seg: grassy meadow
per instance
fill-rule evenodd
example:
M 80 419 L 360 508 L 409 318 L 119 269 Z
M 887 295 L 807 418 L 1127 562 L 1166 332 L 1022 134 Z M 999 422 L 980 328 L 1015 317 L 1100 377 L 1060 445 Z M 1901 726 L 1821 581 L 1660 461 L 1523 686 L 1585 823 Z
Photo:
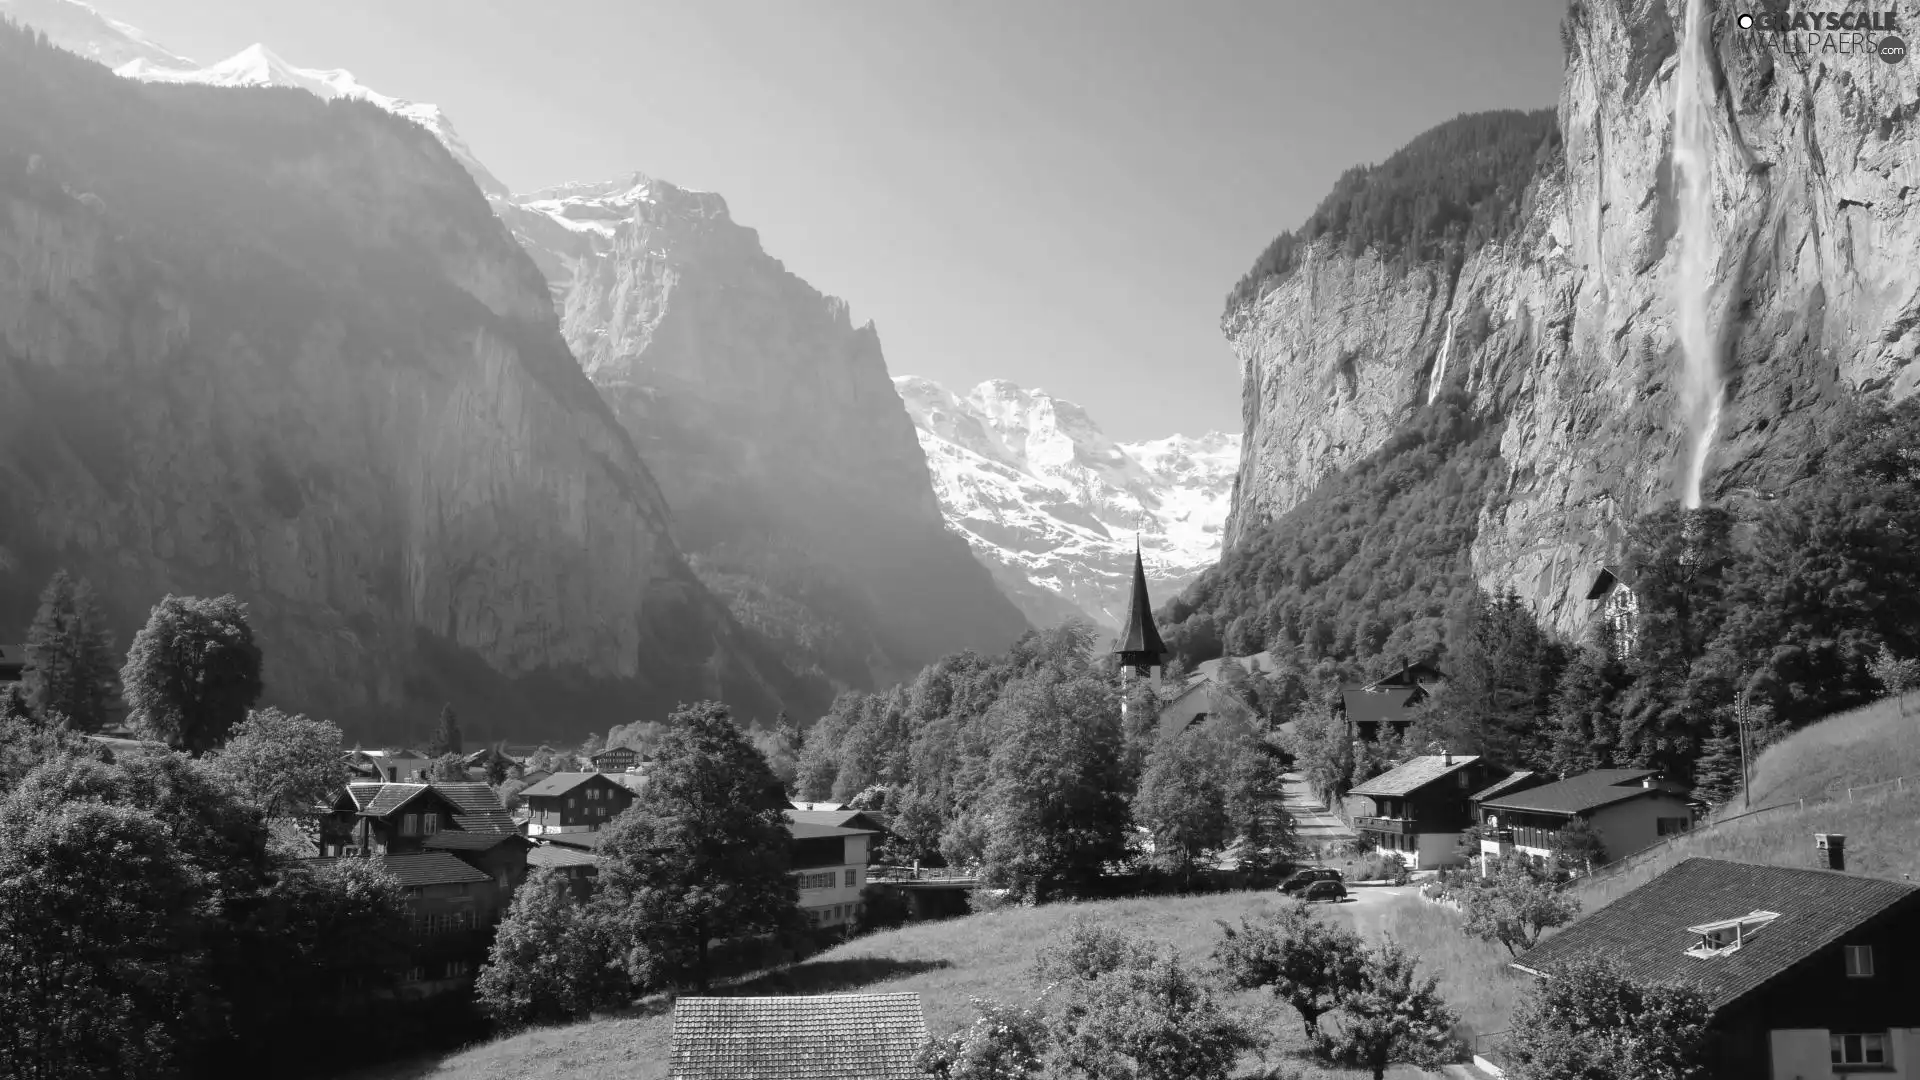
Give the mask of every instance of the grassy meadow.
M 1909 788 L 1920 775 L 1920 691 L 1907 693 L 1903 699 L 1887 698 L 1856 710 L 1838 714 L 1796 732 L 1758 756 L 1751 780 L 1752 806 L 1760 807 L 1803 799 L 1845 797 L 1846 790 L 1906 777 Z
M 1076 916 L 1095 918 L 1175 947 L 1183 960 L 1204 971 L 1220 933 L 1216 919 L 1232 923 L 1286 901 L 1273 892 L 1241 892 L 1018 907 L 880 933 L 845 943 L 802 964 L 739 981 L 713 993 L 747 995 L 914 992 L 921 995 L 930 1032 L 936 1036 L 965 1028 L 975 1017 L 974 996 L 1026 1003 L 1039 991 L 1029 975 L 1035 953 Z M 672 1031 L 669 1002 L 651 1000 L 619 1016 L 511 1035 L 434 1061 L 417 1061 L 342 1077 L 347 1080 L 666 1080 Z M 1327 917 L 1346 920 L 1367 936 L 1390 934 L 1422 955 L 1424 968 L 1440 976 L 1442 992 L 1463 1016 L 1463 1034 L 1504 1030 L 1519 976 L 1506 967 L 1506 950 L 1464 938 L 1453 913 L 1399 890 L 1343 905 L 1316 905 Z M 1264 1059 L 1251 1053 L 1241 1064 L 1239 1075 L 1334 1080 L 1363 1077 L 1361 1072 L 1324 1068 L 1299 1056 L 1305 1041 L 1296 1013 L 1261 994 L 1231 993 L 1225 999 L 1278 1037 Z M 1411 1078 L 1422 1074 L 1404 1068 L 1388 1075 Z

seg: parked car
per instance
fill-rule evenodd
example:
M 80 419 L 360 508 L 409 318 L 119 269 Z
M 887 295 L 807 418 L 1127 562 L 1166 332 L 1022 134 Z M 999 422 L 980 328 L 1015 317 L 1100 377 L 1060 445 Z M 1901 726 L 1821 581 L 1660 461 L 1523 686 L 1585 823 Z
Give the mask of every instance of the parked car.
M 1302 895 L 1303 899 L 1309 902 L 1324 901 L 1338 903 L 1346 898 L 1347 891 L 1342 883 L 1336 880 L 1319 880 L 1307 886 Z
M 1324 881 L 1343 882 L 1343 874 L 1339 869 L 1321 867 L 1300 870 L 1284 881 L 1279 890 L 1288 895 L 1297 893 L 1315 883 Z

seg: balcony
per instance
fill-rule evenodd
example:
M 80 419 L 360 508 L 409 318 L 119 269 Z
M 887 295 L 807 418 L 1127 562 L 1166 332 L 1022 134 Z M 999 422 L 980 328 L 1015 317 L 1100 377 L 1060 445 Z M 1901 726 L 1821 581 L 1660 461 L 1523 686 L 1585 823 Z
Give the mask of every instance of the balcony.
M 1416 822 L 1409 819 L 1357 816 L 1353 819 L 1355 829 L 1361 831 L 1397 835 L 1412 835 L 1418 832 Z
M 1484 855 L 1502 856 L 1512 852 L 1514 845 L 1513 831 L 1509 829 L 1491 829 L 1483 831 L 1479 849 Z

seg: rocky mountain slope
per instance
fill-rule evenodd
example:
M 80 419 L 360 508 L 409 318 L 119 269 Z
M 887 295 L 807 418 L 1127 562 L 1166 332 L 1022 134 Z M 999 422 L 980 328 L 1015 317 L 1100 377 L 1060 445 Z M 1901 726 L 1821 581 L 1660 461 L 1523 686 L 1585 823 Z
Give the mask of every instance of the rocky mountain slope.
M 10 26 L 0 33 L 0 624 L 24 626 L 40 584 L 56 565 L 91 578 L 107 597 L 121 645 L 164 592 L 236 593 L 249 604 L 266 654 L 270 702 L 334 717 L 367 738 L 424 731 L 442 700 L 455 700 L 471 733 L 560 738 L 712 695 L 762 715 L 810 694 L 701 586 L 669 535 L 669 506 L 626 433 L 568 353 L 539 271 L 503 230 L 469 177 L 427 133 L 366 103 L 271 89 L 242 93 L 129 81 Z
M 1178 435 L 1139 444 L 1115 444 L 1077 404 L 1000 380 L 984 382 L 963 397 L 918 376 L 893 379 L 908 408 L 934 477 L 935 491 L 947 520 L 1032 622 L 1049 626 L 1074 615 L 1115 631 L 1124 617 L 1136 532 L 1156 595 L 1172 595 L 1216 560 L 1239 448 L 1236 436 L 1212 433 L 1194 439 Z
M 841 686 L 885 686 L 945 653 L 967 648 L 998 652 L 1029 626 L 945 525 L 913 426 L 891 383 L 875 327 L 853 325 L 846 302 L 821 294 L 762 250 L 756 232 L 733 221 L 723 198 L 634 174 L 603 183 L 577 184 L 493 201 L 496 209 L 551 282 L 567 342 L 660 479 L 680 539 L 707 584 L 729 598 L 736 616 L 780 640 L 796 667 L 823 672 Z
M 1502 417 L 1505 480 L 1485 505 L 1471 550 L 1476 575 L 1492 589 L 1513 585 L 1561 633 L 1575 633 L 1588 612 L 1584 596 L 1596 566 L 1613 556 L 1625 521 L 1673 498 L 1690 439 L 1681 419 L 1673 281 L 1677 256 L 1672 123 L 1685 0 L 1576 0 L 1565 21 L 1566 75 L 1551 139 L 1510 198 L 1515 227 L 1433 259 L 1372 242 L 1357 251 L 1336 221 L 1280 241 L 1231 301 L 1222 324 L 1243 364 L 1245 436 L 1227 539 L 1239 543 L 1299 502 L 1321 479 L 1380 448 L 1441 385 L 1465 389 L 1477 409 Z M 1710 14 L 1711 321 L 1726 383 L 1726 404 L 1706 468 L 1707 501 L 1749 498 L 1792 483 L 1842 400 L 1858 392 L 1908 396 L 1920 380 L 1920 261 L 1920 63 L 1885 64 L 1870 52 L 1783 51 L 1721 10 Z

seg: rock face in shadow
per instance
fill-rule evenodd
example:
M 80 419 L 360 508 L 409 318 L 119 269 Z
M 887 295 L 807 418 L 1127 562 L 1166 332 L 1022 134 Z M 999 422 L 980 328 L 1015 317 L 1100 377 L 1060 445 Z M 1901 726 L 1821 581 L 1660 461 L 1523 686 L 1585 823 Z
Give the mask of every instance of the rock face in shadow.
M 763 251 L 755 231 L 733 222 L 723 198 L 636 175 L 605 183 L 572 185 L 493 201 L 496 209 L 550 280 L 567 341 L 658 477 L 680 541 L 704 581 L 727 598 L 736 616 L 777 639 L 792 668 L 825 674 L 840 686 L 872 687 L 899 680 L 943 654 L 966 648 L 1000 652 L 1029 625 L 944 522 L 912 421 L 892 384 L 874 325 L 853 325 L 846 302 L 821 294 Z
M 1296 504 L 1321 478 L 1379 448 L 1439 382 L 1468 389 L 1477 407 L 1503 415 L 1507 482 L 1484 510 L 1472 552 L 1477 575 L 1491 589 L 1514 585 L 1559 632 L 1576 633 L 1590 614 L 1584 596 L 1596 566 L 1616 556 L 1624 525 L 1637 514 L 1676 497 L 1688 441 L 1678 401 L 1679 347 L 1672 314 L 1677 253 L 1671 173 L 1673 82 L 1685 0 L 1580 0 L 1567 17 L 1568 68 L 1558 108 L 1559 151 L 1543 156 L 1526 194 L 1519 228 L 1452 265 L 1434 261 L 1394 267 L 1377 252 L 1349 253 L 1328 240 L 1312 244 L 1296 266 L 1229 308 L 1222 324 L 1243 364 L 1245 440 L 1227 541 L 1231 545 Z M 1734 25 L 1732 9 L 1714 15 L 1714 301 L 1728 397 L 1704 486 L 1708 502 L 1774 491 L 1805 475 L 1805 450 L 1827 435 L 1849 395 L 1913 393 L 1920 320 L 1920 68 L 1863 54 L 1784 52 Z
M 361 102 L 325 103 L 299 90 L 144 86 L 0 26 L 0 491 L 0 626 L 24 630 L 40 585 L 56 565 L 92 579 L 105 595 L 121 648 L 163 593 L 235 593 L 248 603 L 267 658 L 268 703 L 332 717 L 369 741 L 424 734 L 442 701 L 455 701 L 471 737 L 574 738 L 699 697 L 724 697 L 749 716 L 822 693 L 790 677 L 700 584 L 671 539 L 668 505 L 624 429 L 581 373 L 559 332 L 542 275 L 506 234 L 465 171 L 422 129 Z

